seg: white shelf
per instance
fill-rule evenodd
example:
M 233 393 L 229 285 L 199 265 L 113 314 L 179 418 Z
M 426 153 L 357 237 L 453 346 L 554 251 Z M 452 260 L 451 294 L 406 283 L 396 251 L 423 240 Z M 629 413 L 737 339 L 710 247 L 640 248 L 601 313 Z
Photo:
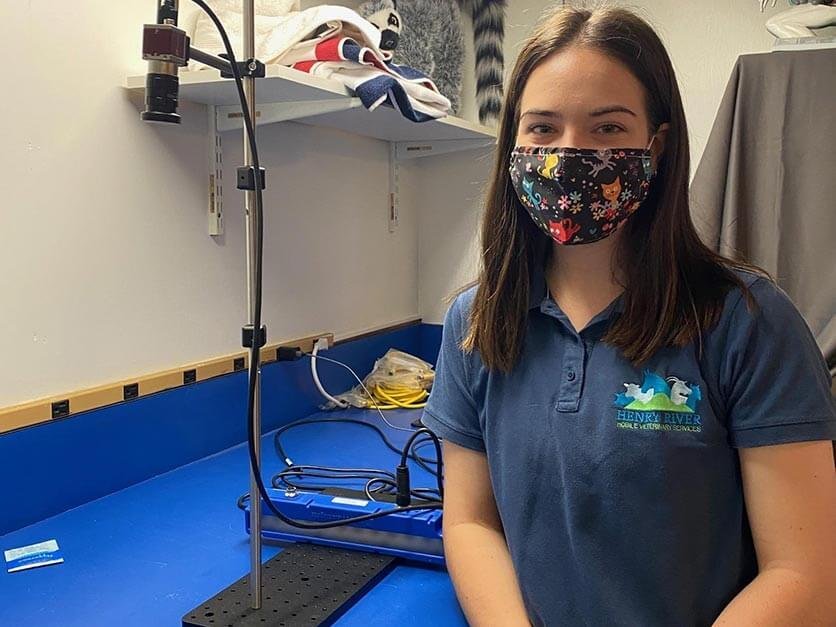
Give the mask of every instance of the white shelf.
M 402 161 L 454 152 L 495 147 L 497 139 L 495 129 L 451 116 L 426 122 L 416 123 L 406 119 L 392 107 L 382 105 L 373 111 L 368 111 L 351 91 L 339 82 L 319 77 L 285 66 L 274 65 L 266 67 L 266 76 L 256 81 L 256 124 L 261 125 L 290 120 L 315 126 L 334 128 L 356 135 L 374 138 L 389 142 L 389 203 L 386 208 L 390 231 L 395 231 L 398 225 L 399 201 L 399 165 Z M 183 100 L 207 105 L 210 130 L 208 161 L 209 169 L 208 232 L 213 236 L 223 234 L 222 132 L 242 127 L 241 112 L 234 81 L 222 78 L 216 69 L 182 71 L 179 75 L 179 98 Z M 136 103 L 144 103 L 145 75 L 127 77 L 125 86 Z
M 355 134 L 392 142 L 407 142 L 464 140 L 463 143 L 496 141 L 496 131 L 489 127 L 451 116 L 429 122 L 415 123 L 401 116 L 393 107 L 381 106 L 373 111 L 366 110 L 345 86 L 335 81 L 311 75 L 286 66 L 274 65 L 266 68 L 266 77 L 256 81 L 256 97 L 258 105 L 278 105 L 287 104 L 293 113 L 285 118 L 300 122 L 338 129 Z M 180 72 L 180 100 L 219 106 L 239 106 L 234 81 L 221 78 L 219 72 L 213 69 Z M 126 87 L 140 97 L 144 97 L 145 75 L 127 77 Z M 305 105 L 315 103 L 324 106 L 333 105 L 344 110 L 305 116 Z

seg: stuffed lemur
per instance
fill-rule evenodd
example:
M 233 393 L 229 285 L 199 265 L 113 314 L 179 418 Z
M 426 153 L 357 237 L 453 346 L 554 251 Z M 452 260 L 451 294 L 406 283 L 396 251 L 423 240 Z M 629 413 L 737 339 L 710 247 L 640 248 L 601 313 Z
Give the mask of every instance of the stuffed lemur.
M 504 56 L 503 51 L 504 24 L 506 0 L 457 0 L 462 8 L 471 15 L 474 37 L 476 88 L 476 98 L 479 110 L 479 122 L 498 118 L 503 98 Z

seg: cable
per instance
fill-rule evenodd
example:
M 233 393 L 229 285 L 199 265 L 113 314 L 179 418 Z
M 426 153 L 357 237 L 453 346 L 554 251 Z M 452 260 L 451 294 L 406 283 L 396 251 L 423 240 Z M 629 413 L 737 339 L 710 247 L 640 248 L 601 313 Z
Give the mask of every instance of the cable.
M 321 491 L 335 486 L 332 485 L 302 485 L 288 479 L 290 477 L 301 479 L 308 477 L 313 477 L 339 480 L 358 479 L 374 480 L 378 479 L 389 480 L 395 480 L 394 474 L 383 471 L 371 469 L 348 469 L 304 466 L 293 466 L 278 473 L 272 477 L 271 482 L 274 488 L 281 489 L 280 482 L 293 488 Z
M 225 28 L 217 16 L 204 0 L 191 0 L 205 12 L 214 24 L 223 42 L 228 58 L 238 94 L 254 169 L 255 194 L 254 221 L 256 236 L 256 249 L 253 262 L 255 278 L 254 283 L 253 330 L 254 335 L 249 373 L 247 414 L 248 450 L 253 477 L 261 497 L 272 513 L 283 522 L 294 527 L 309 529 L 325 529 L 378 518 L 396 512 L 402 512 L 423 509 L 439 509 L 441 505 L 435 504 L 401 507 L 386 511 L 343 519 L 326 523 L 312 523 L 293 520 L 280 512 L 269 497 L 261 475 L 260 466 L 255 450 L 254 415 L 254 404 L 260 356 L 261 317 L 263 276 L 263 216 L 262 179 L 255 132 L 239 68 Z
M 424 427 L 415 431 L 408 441 L 402 453 L 400 467 L 406 467 L 406 461 L 408 456 L 408 452 L 415 440 L 420 434 L 425 433 L 431 437 L 436 450 L 438 465 L 436 476 L 438 492 L 442 500 L 444 495 L 443 482 L 442 458 L 440 441 L 437 435 L 428 428 Z
M 280 478 L 287 484 L 297 488 L 314 489 L 324 489 L 330 486 L 308 484 L 301 486 L 286 480 L 284 476 L 294 476 L 292 469 L 314 469 L 334 473 L 376 473 L 375 477 L 387 477 L 394 480 L 395 476 L 387 471 L 374 469 L 329 467 L 324 466 L 296 465 L 292 459 L 287 455 L 281 442 L 281 437 L 283 433 L 291 429 L 309 424 L 320 424 L 329 422 L 355 424 L 374 430 L 380 437 L 388 448 L 401 456 L 403 450 L 392 443 L 380 427 L 365 421 L 346 418 L 325 417 L 298 420 L 281 427 L 274 433 L 274 447 L 277 455 L 289 467 L 273 476 L 271 482 L 273 486 L 278 488 L 276 481 Z M 436 476 L 438 471 L 427 464 L 437 464 L 437 459 L 433 459 L 422 456 L 416 452 L 418 447 L 434 442 L 426 433 L 420 433 L 411 445 L 408 457 L 430 474 Z M 341 479 L 342 476 L 329 475 L 325 478 Z
M 337 399 L 328 393 L 324 388 L 319 378 L 316 359 L 311 359 L 310 362 L 311 373 L 316 387 L 324 398 L 334 403 L 337 407 L 346 408 L 350 405 L 347 401 Z M 314 344 L 312 355 L 316 356 L 320 349 L 322 340 L 324 340 L 327 347 L 327 341 L 322 338 L 318 338 Z
M 372 501 L 377 501 L 372 494 L 371 485 L 379 482 L 390 488 L 396 488 L 396 483 L 381 478 L 369 480 L 364 488 L 364 491 L 367 498 Z M 440 497 L 432 498 L 428 498 L 421 495 L 425 493 L 437 494 L 437 490 L 426 488 L 416 488 L 411 491 L 411 495 L 415 498 L 430 501 L 441 502 Z M 374 490 L 374 492 L 379 492 L 383 490 L 379 489 L 378 490 Z M 385 492 L 387 493 L 391 493 L 391 489 Z
M 334 359 L 310 353 L 304 351 L 300 351 L 302 355 L 308 356 L 312 359 L 321 359 L 338 365 L 348 370 L 358 382 L 377 410 L 383 422 L 393 429 L 413 433 L 415 430 L 396 426 L 390 423 L 386 418 L 377 402 L 367 388 L 362 380 L 351 367 L 344 363 Z
M 429 395 L 427 391 L 423 389 L 416 389 L 405 386 L 391 386 L 384 384 L 378 384 L 371 387 L 373 394 L 382 397 L 382 399 L 398 407 L 405 408 L 423 408 L 426 404 L 425 400 Z
M 369 390 L 355 373 L 351 371 L 358 380 L 372 403 L 378 411 L 386 409 L 408 408 L 412 409 L 425 407 L 429 393 L 424 389 L 418 389 L 402 385 L 393 385 L 382 383 L 371 385 Z M 310 355 L 311 359 L 311 372 L 315 385 L 320 393 L 324 398 L 340 408 L 346 408 L 351 405 L 348 401 L 336 398 L 326 391 L 319 378 L 316 359 L 321 348 L 324 338 L 318 338 Z M 331 360 L 347 368 L 347 365 L 336 360 Z M 298 351 L 302 354 L 308 353 Z
M 376 425 L 365 421 L 348 418 L 326 417 L 300 419 L 282 426 L 274 434 L 274 445 L 277 455 L 288 466 L 294 465 L 293 461 L 286 453 L 281 443 L 281 435 L 291 429 L 310 424 L 327 423 L 332 422 L 353 424 L 372 429 L 377 433 L 388 448 L 397 454 L 401 454 L 402 448 L 394 445 L 382 429 Z M 435 469 L 430 468 L 425 464 L 437 464 L 437 459 L 426 458 L 411 452 L 409 457 L 432 474 L 436 473 Z M 417 439 L 413 447 L 430 442 L 429 438 L 423 440 Z

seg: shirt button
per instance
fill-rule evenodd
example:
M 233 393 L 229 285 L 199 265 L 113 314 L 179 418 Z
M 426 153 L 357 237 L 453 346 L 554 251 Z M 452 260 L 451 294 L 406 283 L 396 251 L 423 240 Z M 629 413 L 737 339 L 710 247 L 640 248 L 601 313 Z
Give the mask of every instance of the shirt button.
M 567 378 L 569 381 L 573 381 L 575 378 L 575 372 L 573 369 L 569 369 L 567 373 Z

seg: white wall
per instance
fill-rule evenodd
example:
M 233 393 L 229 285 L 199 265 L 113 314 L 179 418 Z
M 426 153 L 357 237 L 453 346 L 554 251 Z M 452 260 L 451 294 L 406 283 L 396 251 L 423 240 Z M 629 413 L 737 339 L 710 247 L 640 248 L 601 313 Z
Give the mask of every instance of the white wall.
M 183 125 L 175 128 L 144 125 L 122 87 L 126 75 L 145 72 L 140 56 L 141 23 L 154 19 L 154 2 L 32 0 L 27 3 L 0 3 L 0 55 L 6 59 L 0 121 L 0 292 L 0 407 L 159 370 L 240 350 L 240 328 L 246 321 L 242 196 L 234 187 L 234 167 L 240 164 L 240 133 L 225 134 L 226 236 L 213 240 L 206 232 L 206 113 L 200 106 L 182 106 Z M 272 340 L 320 331 L 343 334 L 417 316 L 417 220 L 408 203 L 401 207 L 399 231 L 390 235 L 387 222 L 388 148 L 386 143 L 288 122 L 260 130 L 261 157 L 268 170 L 263 317 Z
M 729 75 L 736 59 L 741 53 L 769 51 L 773 39 L 763 26 L 768 16 L 786 8 L 783 2 L 761 14 L 757 0 L 702 0 L 698 2 L 685 2 L 681 0 L 634 0 L 630 2 L 609 2 L 633 9 L 654 25 L 667 47 L 677 73 L 690 130 L 693 172 L 702 153 Z M 425 322 L 440 322 L 446 310 L 445 297 L 475 276 L 478 266 L 478 207 L 471 204 L 479 196 L 475 192 L 486 180 L 491 170 L 487 163 L 473 164 L 469 152 L 432 161 L 421 162 L 416 174 L 421 188 L 431 190 L 430 205 L 420 208 L 419 249 L 419 303 Z M 508 3 L 504 49 L 507 79 L 522 43 L 543 11 L 560 3 L 542 0 L 514 0 Z M 465 117 L 476 117 L 471 55 L 466 61 L 463 99 Z M 464 205 L 459 195 L 445 194 L 435 183 L 453 171 L 466 189 Z M 566 4 L 591 5 L 595 2 L 570 1 Z M 444 201 L 452 196 L 457 202 Z

